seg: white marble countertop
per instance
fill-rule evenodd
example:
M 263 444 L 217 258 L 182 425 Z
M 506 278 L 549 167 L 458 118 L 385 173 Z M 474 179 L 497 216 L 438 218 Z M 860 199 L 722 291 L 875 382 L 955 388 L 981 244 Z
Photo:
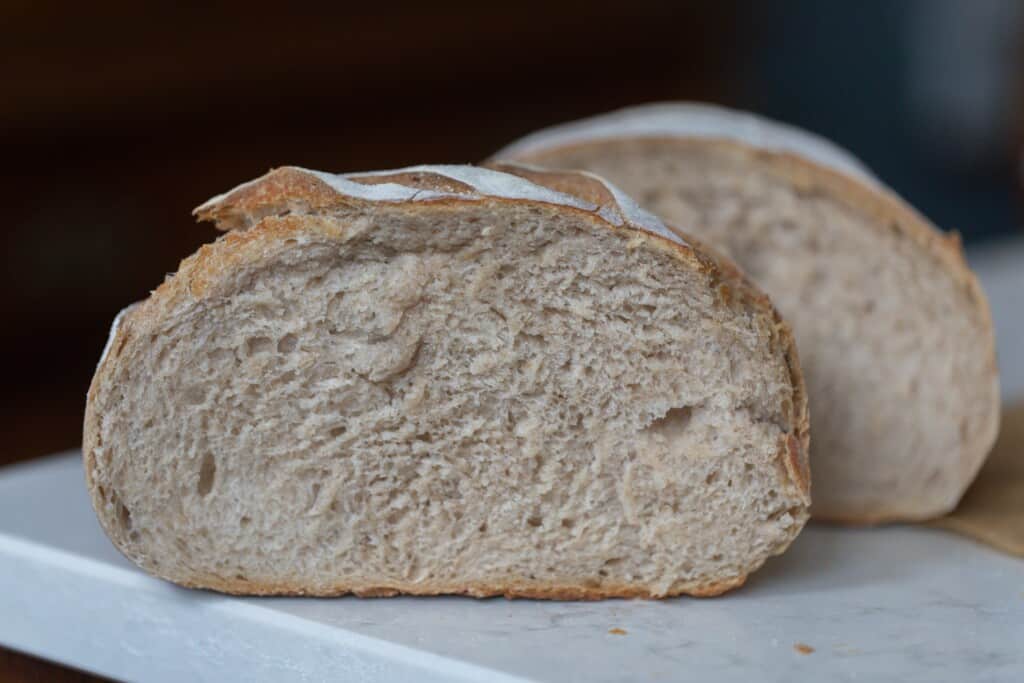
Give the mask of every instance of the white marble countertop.
M 855 529 L 809 526 L 786 554 L 753 575 L 747 587 L 719 598 L 579 603 L 436 598 L 244 599 L 181 589 L 143 574 L 117 553 L 99 529 L 85 492 L 79 454 L 70 453 L 0 470 L 0 644 L 116 678 L 153 681 L 587 681 L 1020 681 L 1024 680 L 1024 562 L 946 532 L 918 527 Z M 1024 240 L 970 253 L 992 303 L 997 330 L 1004 397 L 1024 397 Z

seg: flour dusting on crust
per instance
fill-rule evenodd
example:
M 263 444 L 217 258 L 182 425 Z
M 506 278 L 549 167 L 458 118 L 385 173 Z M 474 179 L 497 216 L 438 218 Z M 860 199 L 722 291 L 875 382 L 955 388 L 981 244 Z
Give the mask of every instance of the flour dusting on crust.
M 101 366 L 109 354 L 118 330 L 125 315 L 142 302 L 136 302 L 119 311 L 112 322 L 108 337 L 97 365 L 97 369 Z
M 513 174 L 486 168 L 466 165 L 421 165 L 397 170 L 355 174 L 346 174 L 346 177 L 384 176 L 411 173 L 429 173 L 442 176 L 470 186 L 482 196 L 521 199 L 568 206 L 588 211 L 595 211 L 606 220 L 616 226 L 627 224 L 653 233 L 680 244 L 686 244 L 681 238 L 670 230 L 653 214 L 641 208 L 632 198 L 608 181 L 594 174 L 583 172 L 577 172 L 601 183 L 613 196 L 616 207 L 600 207 L 571 195 L 553 190 Z M 318 177 L 329 174 L 316 173 Z M 414 199 L 423 199 L 417 195 Z
M 496 159 L 511 158 L 548 148 L 599 139 L 665 136 L 730 139 L 761 149 L 788 152 L 877 186 L 881 183 L 854 155 L 822 137 L 804 130 L 745 112 L 699 103 L 658 103 L 628 108 L 548 128 L 529 135 L 506 147 L 495 155 Z
M 466 165 L 419 165 L 400 169 L 340 174 L 335 174 L 298 167 L 284 167 L 292 171 L 307 174 L 325 184 L 340 195 L 370 202 L 396 203 L 430 201 L 449 198 L 472 201 L 495 198 L 529 201 L 568 207 L 597 214 L 613 225 L 620 227 L 624 224 L 653 233 L 677 243 L 687 245 L 682 239 L 670 230 L 654 215 L 640 208 L 630 197 L 604 179 L 592 174 L 583 174 L 605 186 L 614 200 L 614 205 L 600 207 L 579 197 L 549 188 L 517 175 L 488 168 Z M 403 184 L 403 178 L 415 174 L 429 174 L 439 176 L 470 188 L 468 191 L 427 189 Z M 235 193 L 252 187 L 268 177 L 263 177 L 243 184 L 206 202 L 194 211 L 199 214 L 215 209 L 217 205 L 226 201 Z M 372 178 L 388 178 L 394 176 L 395 182 L 366 183 L 362 181 Z

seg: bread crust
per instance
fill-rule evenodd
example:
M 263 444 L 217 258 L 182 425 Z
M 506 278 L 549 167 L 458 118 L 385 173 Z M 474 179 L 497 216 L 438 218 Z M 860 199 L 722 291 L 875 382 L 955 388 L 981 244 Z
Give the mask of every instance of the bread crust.
M 625 135 L 580 140 L 525 150 L 513 158 L 532 164 L 552 164 L 563 155 L 610 143 L 644 145 L 661 150 L 676 148 L 683 152 L 694 149 L 711 149 L 740 160 L 787 183 L 799 193 L 824 195 L 869 218 L 867 222 L 880 232 L 892 231 L 908 240 L 952 278 L 965 293 L 982 320 L 979 347 L 984 348 L 987 356 L 986 375 L 978 380 L 989 383 L 993 409 L 987 412 L 988 420 L 964 460 L 979 462 L 969 481 L 973 479 L 996 439 L 1000 422 L 998 373 L 994 328 L 986 296 L 976 276 L 967 264 L 959 233 L 944 234 L 908 204 L 886 187 L 832 169 L 792 152 L 760 148 L 728 138 L 661 135 Z M 869 525 L 905 521 L 922 521 L 937 516 L 934 512 L 908 516 L 902 509 L 877 509 L 860 514 L 815 508 L 814 518 L 821 521 L 854 525 Z M 951 511 L 958 501 L 953 501 L 939 515 Z M 797 458 L 793 470 L 800 469 Z
M 748 574 L 708 583 L 692 582 L 672 586 L 664 593 L 652 591 L 641 586 L 621 583 L 591 586 L 537 582 L 455 583 L 430 582 L 420 583 L 339 583 L 326 588 L 311 590 L 296 584 L 237 580 L 226 581 L 218 577 L 205 577 L 202 581 L 184 582 L 162 577 L 185 587 L 211 590 L 236 595 L 337 597 L 348 595 L 359 597 L 393 597 L 399 595 L 427 596 L 446 595 L 463 595 L 476 598 L 503 597 L 509 599 L 519 598 L 553 600 L 593 601 L 613 598 L 628 599 L 657 599 L 687 595 L 694 597 L 714 597 L 745 585 Z
M 715 581 L 680 583 L 661 593 L 640 584 L 573 585 L 536 581 L 499 583 L 372 583 L 342 582 L 315 589 L 298 584 L 252 580 L 227 580 L 216 576 L 184 577 L 167 575 L 130 550 L 113 522 L 116 514 L 98 482 L 96 449 L 102 446 L 96 400 L 99 387 L 111 377 L 127 345 L 135 338 L 144 338 L 172 310 L 185 301 L 198 301 L 209 295 L 211 287 L 224 274 L 259 257 L 267 247 L 305 233 L 343 238 L 349 230 L 316 215 L 320 211 L 369 203 L 343 194 L 298 168 L 279 169 L 201 206 L 195 212 L 200 220 L 212 220 L 229 232 L 182 261 L 176 274 L 166 279 L 149 297 L 126 312 L 112 335 L 109 352 L 102 358 L 89 388 L 83 432 L 84 476 L 101 525 L 122 554 L 151 573 L 184 586 L 245 595 L 360 595 L 364 596 L 462 594 L 478 597 L 496 596 L 567 600 L 594 600 L 608 598 L 656 598 L 678 595 L 715 596 L 744 584 L 746 574 L 726 577 Z M 774 350 L 786 359 L 793 388 L 793 405 L 788 408 L 791 430 L 780 438 L 776 461 L 780 483 L 805 505 L 797 517 L 805 520 L 811 494 L 808 472 L 809 422 L 806 393 L 792 333 L 766 295 L 755 287 L 730 261 L 697 248 L 698 241 L 684 235 L 689 244 L 672 240 L 625 221 L 619 226 L 598 212 L 563 205 L 562 209 L 673 257 L 686 267 L 703 271 L 719 282 L 718 289 L 724 301 L 734 300 L 772 321 Z M 456 195 L 431 200 L 400 203 L 402 212 L 432 211 L 439 206 L 479 205 L 480 198 L 463 198 Z M 420 186 L 459 190 L 447 179 L 431 179 L 428 174 L 415 180 Z M 488 196 L 483 202 L 522 204 L 536 201 Z M 355 179 L 376 181 L 374 174 L 365 174 Z

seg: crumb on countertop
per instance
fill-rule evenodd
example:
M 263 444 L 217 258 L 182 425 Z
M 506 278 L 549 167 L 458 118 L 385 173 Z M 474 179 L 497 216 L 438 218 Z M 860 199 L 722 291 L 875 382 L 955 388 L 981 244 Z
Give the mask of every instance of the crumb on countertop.
M 796 652 L 803 655 L 808 655 L 814 652 L 815 650 L 814 648 L 804 643 L 796 642 L 793 647 Z
M 617 627 L 609 629 L 608 633 L 615 635 L 627 635 L 627 630 Z

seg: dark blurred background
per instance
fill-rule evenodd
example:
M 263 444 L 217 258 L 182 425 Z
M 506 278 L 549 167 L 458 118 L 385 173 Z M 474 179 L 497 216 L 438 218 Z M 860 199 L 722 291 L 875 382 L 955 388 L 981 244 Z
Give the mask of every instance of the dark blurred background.
M 508 11 L 492 3 L 412 3 L 393 1 L 318 6 L 278 3 L 261 12 L 258 5 L 206 7 L 206 3 L 182 3 L 163 9 L 135 2 L 91 3 L 11 2 L 0 8 L 0 142 L 4 163 L 3 357 L 10 363 L 4 373 L 0 464 L 78 446 L 85 393 L 113 316 L 123 305 L 145 297 L 182 258 L 216 236 L 211 226 L 194 224 L 189 211 L 207 198 L 284 163 L 341 172 L 432 162 L 473 162 L 534 128 L 634 103 L 673 99 L 707 100 L 750 109 L 820 132 L 853 150 L 888 183 L 944 228 L 959 229 L 969 244 L 1011 237 L 1022 223 L 1021 155 L 1024 138 L 1024 3 L 1013 0 L 911 0 L 703 2 L 636 0 L 608 4 L 521 0 Z

